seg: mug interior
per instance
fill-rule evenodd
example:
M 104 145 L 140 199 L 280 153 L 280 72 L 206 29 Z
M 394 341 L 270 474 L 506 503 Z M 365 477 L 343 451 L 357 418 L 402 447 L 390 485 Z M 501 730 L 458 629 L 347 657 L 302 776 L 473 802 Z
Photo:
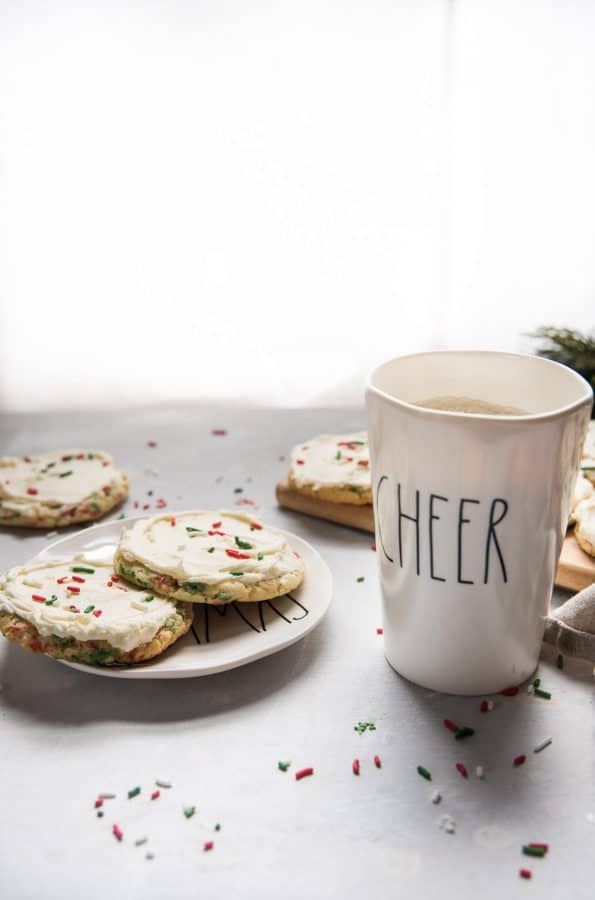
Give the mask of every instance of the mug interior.
M 436 396 L 463 396 L 502 406 L 514 407 L 525 411 L 526 415 L 513 418 L 560 413 L 592 400 L 592 389 L 583 378 L 567 367 L 539 357 L 494 351 L 434 351 L 396 358 L 380 365 L 370 375 L 369 388 L 394 400 L 414 405 Z M 420 412 L 441 415 L 470 415 L 465 413 L 432 410 L 416 407 Z M 481 413 L 480 417 L 491 418 L 491 414 Z

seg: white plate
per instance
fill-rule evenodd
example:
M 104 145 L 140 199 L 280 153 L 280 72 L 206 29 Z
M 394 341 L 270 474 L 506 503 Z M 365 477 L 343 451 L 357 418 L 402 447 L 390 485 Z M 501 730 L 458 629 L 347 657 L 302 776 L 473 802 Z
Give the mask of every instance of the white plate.
M 152 662 L 126 667 L 98 667 L 62 661 L 66 665 L 84 672 L 116 678 L 145 679 L 186 678 L 212 674 L 240 666 L 279 651 L 301 639 L 318 625 L 327 611 L 332 596 L 332 577 L 328 567 L 316 550 L 303 540 L 288 532 L 280 531 L 292 547 L 302 555 L 306 571 L 302 586 L 284 597 L 256 603 L 233 603 L 223 607 L 196 604 L 194 623 L 189 633 Z M 88 553 L 94 558 L 111 556 L 116 548 L 122 527 L 142 517 L 133 517 L 98 525 L 55 541 L 34 558 L 39 561 L 79 553 Z

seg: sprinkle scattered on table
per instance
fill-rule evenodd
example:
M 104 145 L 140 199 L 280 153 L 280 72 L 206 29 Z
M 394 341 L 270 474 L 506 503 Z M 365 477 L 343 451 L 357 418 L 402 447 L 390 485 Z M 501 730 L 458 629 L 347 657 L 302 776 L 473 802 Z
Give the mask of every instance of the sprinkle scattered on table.
M 352 771 L 354 775 L 359 776 L 360 772 L 360 764 L 359 759 L 354 759 L 352 763 Z
M 532 878 L 532 874 L 531 870 L 525 868 L 521 868 L 519 871 L 519 876 L 523 879 L 524 879 L 528 880 Z
M 183 812 L 184 816 L 188 819 L 192 818 L 195 814 L 196 810 L 196 806 L 191 806 L 189 807 L 184 807 Z
M 524 754 L 520 754 L 513 759 L 513 765 L 514 767 L 518 767 L 524 764 L 526 760 L 526 755 Z
M 141 789 L 140 786 L 136 786 L 128 791 L 128 797 L 129 799 L 133 798 L 137 796 L 141 793 Z
M 233 492 L 236 494 L 244 493 L 243 492 L 243 488 L 241 487 L 236 487 Z
M 172 783 L 165 780 L 159 779 L 158 778 L 155 782 L 156 786 L 160 788 L 167 789 L 171 788 L 172 787 Z
M 375 731 L 376 729 L 375 723 L 371 722 L 362 722 L 360 721 L 354 728 L 360 735 L 367 731 Z
M 420 776 L 429 781 L 433 780 L 432 779 L 431 773 L 424 766 L 420 765 L 417 766 L 417 771 Z
M 440 828 L 449 834 L 454 834 L 456 831 L 456 822 L 452 816 L 445 814 L 441 819 L 440 824 Z
M 564 658 L 562 654 L 558 654 L 556 662 L 558 669 L 563 669 L 564 667 Z
M 468 779 L 468 771 L 466 767 L 463 763 L 459 762 L 455 763 L 455 765 L 456 769 L 463 778 Z
M 137 846 L 141 846 L 147 843 L 148 841 L 148 837 L 144 836 L 142 836 L 134 841 L 134 845 Z
M 534 688 L 533 692 L 534 696 L 541 697 L 539 698 L 550 700 L 551 698 L 551 693 L 547 691 L 543 690 L 539 688 Z
M 436 790 L 431 796 L 431 801 L 434 805 L 438 805 L 441 801 L 442 800 L 442 796 L 440 792 Z
M 356 578 L 357 583 L 361 583 L 365 581 L 365 577 L 364 576 L 360 576 Z
M 492 711 L 494 707 L 493 701 L 485 699 L 481 701 L 480 708 L 480 713 L 486 713 Z
M 377 755 L 375 755 L 374 758 L 374 763 L 376 767 L 376 768 L 380 769 L 382 765 L 380 757 Z
M 533 753 L 538 753 L 550 746 L 552 742 L 552 738 L 548 737 L 541 742 L 533 748 Z
M 147 446 L 151 448 L 155 448 L 158 446 L 156 441 L 152 440 L 148 440 L 147 442 Z
M 159 798 L 160 796 L 160 791 L 158 790 L 156 790 L 151 793 L 151 800 L 155 800 Z
M 226 436 L 228 433 L 227 429 L 221 428 L 215 428 L 211 430 L 211 434 L 214 436 Z
M 501 694 L 505 696 L 510 697 L 516 696 L 519 692 L 518 686 L 512 686 L 501 690 Z
M 212 841 L 208 841 L 204 843 L 203 847 L 203 851 L 210 851 L 212 850 L 214 846 L 214 842 Z
M 112 832 L 116 839 L 121 842 L 123 838 L 123 832 L 117 824 L 112 825 Z
M 383 633 L 383 628 L 381 627 L 377 627 L 376 632 L 377 635 L 382 635 Z
M 300 780 L 305 777 L 313 775 L 314 771 L 313 767 L 308 767 L 300 770 L 295 773 L 295 779 Z
M 473 728 L 467 726 L 463 726 L 456 731 L 454 735 L 454 739 L 458 741 L 462 740 L 475 734 L 475 732 Z
M 485 769 L 483 765 L 477 765 L 475 769 L 475 773 L 476 775 L 479 779 L 483 779 L 485 775 Z
M 288 761 L 279 761 L 278 764 L 278 769 L 284 772 L 286 772 L 289 768 L 292 762 Z

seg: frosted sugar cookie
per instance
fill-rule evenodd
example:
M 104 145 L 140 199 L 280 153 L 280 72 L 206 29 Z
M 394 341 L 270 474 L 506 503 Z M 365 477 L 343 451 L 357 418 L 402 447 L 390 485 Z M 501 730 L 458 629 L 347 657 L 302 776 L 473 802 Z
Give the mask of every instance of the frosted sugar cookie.
M 337 435 L 325 434 L 319 435 L 294 447 L 291 453 L 291 463 L 288 477 L 289 485 L 293 490 L 332 502 L 360 505 L 372 504 L 367 432 L 363 432 Z
M 123 531 L 114 559 L 114 565 L 118 573 L 132 583 L 171 598 L 203 603 L 223 604 L 235 601 L 245 602 L 267 600 L 285 594 L 299 586 L 304 576 L 304 565 L 298 554 L 293 551 L 282 534 L 241 513 L 219 511 L 188 511 L 171 515 L 163 515 L 139 520 Z
M 98 519 L 127 497 L 128 481 L 123 471 L 115 466 L 109 454 L 95 450 L 67 450 L 29 456 L 0 458 L 0 525 L 36 528 L 51 528 Z
M 581 473 L 579 473 L 571 503 L 570 524 L 575 520 L 575 512 L 578 506 L 584 501 L 595 495 L 595 489 L 590 481 Z
M 40 562 L 11 569 L 0 581 L 0 629 L 6 638 L 33 652 L 47 654 L 56 658 L 95 665 L 125 664 L 147 660 L 159 654 L 186 633 L 192 624 L 193 608 L 188 604 L 171 602 L 153 594 L 124 585 L 115 573 L 111 563 L 92 561 L 85 557 L 76 556 L 60 560 Z
M 574 512 L 574 516 L 576 524 L 574 533 L 577 541 L 583 550 L 592 557 L 595 557 L 595 496 L 581 502 L 576 508 Z

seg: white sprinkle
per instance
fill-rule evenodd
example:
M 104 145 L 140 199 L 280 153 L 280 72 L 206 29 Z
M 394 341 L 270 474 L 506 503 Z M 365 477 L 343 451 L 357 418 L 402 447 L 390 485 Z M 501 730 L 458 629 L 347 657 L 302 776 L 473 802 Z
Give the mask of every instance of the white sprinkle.
M 480 765 L 478 765 L 475 770 L 476 776 L 481 779 L 483 779 L 484 778 L 485 772 L 484 766 Z
M 492 711 L 494 708 L 494 701 L 488 699 L 487 704 L 488 711 Z
M 158 787 L 165 789 L 168 789 L 172 787 L 171 783 L 164 780 L 156 780 L 155 783 Z
M 444 815 L 440 821 L 440 828 L 446 832 L 450 834 L 454 834 L 456 830 L 456 823 L 454 819 L 449 815 Z
M 45 536 L 46 539 L 50 539 L 58 535 L 58 531 L 54 530 L 47 533 Z
M 216 484 L 220 484 L 224 479 L 224 476 L 222 475 L 217 476 L 217 477 L 215 481 Z
M 134 846 L 140 846 L 146 844 L 148 841 L 148 837 L 147 839 L 146 835 L 135 840 L 134 844 L 136 845 Z
M 527 688 L 527 692 L 528 694 L 532 694 L 533 692 L 533 685 L 531 684 L 529 684 Z
M 148 608 L 147 604 L 135 601 L 131 601 L 131 607 L 145 613 L 148 612 Z
M 113 799 L 117 796 L 113 793 L 104 792 L 99 794 L 100 799 Z
M 147 852 L 145 857 L 147 860 L 151 860 L 154 859 L 154 854 L 150 852 Z
M 552 738 L 548 737 L 536 746 L 533 750 L 534 753 L 538 753 L 548 747 L 552 742 Z
M 591 824 L 595 826 L 595 813 L 588 813 L 586 816 L 587 821 Z
M 440 792 L 436 790 L 432 795 L 431 798 L 432 803 L 436 805 L 440 803 L 442 799 L 442 796 Z

